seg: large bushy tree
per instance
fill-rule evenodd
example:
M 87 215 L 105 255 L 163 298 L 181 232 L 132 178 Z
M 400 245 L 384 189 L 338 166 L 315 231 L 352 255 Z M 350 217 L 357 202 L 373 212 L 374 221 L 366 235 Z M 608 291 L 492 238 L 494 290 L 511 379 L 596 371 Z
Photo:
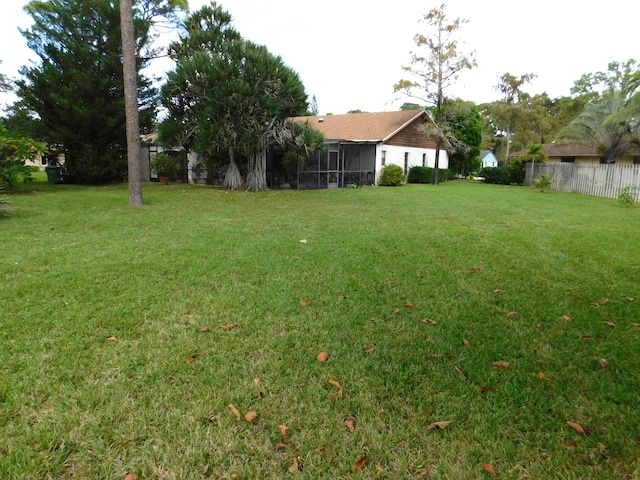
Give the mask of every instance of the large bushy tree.
M 189 16 L 185 22 L 184 35 L 170 47 L 170 55 L 176 62 L 176 69 L 169 73 L 168 80 L 162 91 L 162 101 L 170 114 L 160 127 L 161 139 L 165 144 L 175 146 L 179 145 L 210 156 L 226 153 L 231 157 L 224 184 L 229 188 L 240 188 L 239 174 L 234 157 L 234 153 L 240 153 L 248 159 L 247 189 L 259 191 L 266 189 L 266 155 L 268 148 L 276 144 L 283 145 L 293 137 L 288 118 L 304 114 L 307 109 L 306 94 L 297 73 L 285 65 L 281 58 L 270 53 L 265 47 L 243 39 L 231 25 L 231 16 L 214 2 Z
M 65 180 L 74 183 L 103 183 L 121 179 L 127 175 L 124 91 L 119 0 L 33 0 L 24 8 L 33 20 L 33 25 L 22 32 L 29 46 L 39 57 L 38 61 L 22 70 L 23 79 L 18 82 L 18 93 L 23 107 L 34 113 L 40 122 L 43 139 L 65 154 Z M 156 16 L 171 12 L 172 6 L 161 0 L 138 0 L 134 3 L 137 63 L 138 72 L 152 55 L 150 25 Z M 148 78 L 140 75 L 138 79 L 139 90 L 140 124 L 143 130 L 152 129 L 155 112 L 155 93 Z

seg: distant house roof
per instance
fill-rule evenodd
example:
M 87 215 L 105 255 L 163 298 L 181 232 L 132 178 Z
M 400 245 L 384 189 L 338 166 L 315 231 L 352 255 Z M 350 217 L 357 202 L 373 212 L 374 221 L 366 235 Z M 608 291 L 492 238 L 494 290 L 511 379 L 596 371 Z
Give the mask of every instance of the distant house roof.
M 292 120 L 302 123 L 307 122 L 323 133 L 326 140 L 341 140 L 359 142 L 384 142 L 390 139 L 417 119 L 423 118 L 430 121 L 430 117 L 422 110 L 402 110 L 402 111 L 371 113 L 357 113 L 338 115 L 296 117 Z
M 491 154 L 495 156 L 491 150 L 482 150 L 480 154 L 480 158 L 483 159 L 488 155 Z
M 558 143 L 545 144 L 543 151 L 549 156 L 558 157 L 571 157 L 586 156 L 591 157 L 599 155 L 595 149 L 591 147 L 583 145 L 575 145 Z

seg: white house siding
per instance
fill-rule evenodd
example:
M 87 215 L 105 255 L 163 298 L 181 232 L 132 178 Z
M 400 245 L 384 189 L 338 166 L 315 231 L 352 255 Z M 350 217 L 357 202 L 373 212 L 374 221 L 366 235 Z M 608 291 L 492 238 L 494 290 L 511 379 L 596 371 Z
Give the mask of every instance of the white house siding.
M 435 149 L 429 149 L 410 147 L 393 146 L 384 144 L 377 145 L 376 160 L 376 168 L 377 176 L 376 181 L 378 181 L 383 167 L 382 163 L 383 151 L 385 152 L 385 165 L 393 164 L 401 166 L 404 170 L 405 164 L 405 154 L 408 153 L 407 172 L 414 166 L 423 166 L 423 154 L 426 154 L 426 162 L 425 166 L 435 168 Z M 448 153 L 444 150 L 440 150 L 439 167 L 441 169 L 448 168 Z

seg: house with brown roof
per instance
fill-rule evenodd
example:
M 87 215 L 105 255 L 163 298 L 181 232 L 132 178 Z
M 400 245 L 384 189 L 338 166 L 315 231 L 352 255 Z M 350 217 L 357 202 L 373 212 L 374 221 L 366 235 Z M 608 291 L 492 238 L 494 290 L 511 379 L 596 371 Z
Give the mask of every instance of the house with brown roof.
M 330 188 L 377 184 L 383 167 L 390 164 L 402 166 L 406 175 L 412 166 L 422 166 L 435 167 L 436 140 L 427 137 L 423 130 L 425 125 L 433 125 L 433 121 L 424 110 L 406 110 L 390 112 L 298 117 L 292 120 L 302 123 L 307 122 L 324 134 L 326 147 L 324 151 L 309 155 L 298 173 L 297 188 Z M 439 159 L 439 169 L 448 168 L 448 155 L 445 149 L 441 149 Z
M 576 145 L 561 143 L 557 143 L 553 142 L 544 146 L 544 151 L 548 157 L 547 163 L 576 163 L 593 165 L 603 163 L 600 154 L 594 148 L 583 145 Z M 624 155 L 616 160 L 616 164 L 640 164 L 640 151 L 628 155 Z

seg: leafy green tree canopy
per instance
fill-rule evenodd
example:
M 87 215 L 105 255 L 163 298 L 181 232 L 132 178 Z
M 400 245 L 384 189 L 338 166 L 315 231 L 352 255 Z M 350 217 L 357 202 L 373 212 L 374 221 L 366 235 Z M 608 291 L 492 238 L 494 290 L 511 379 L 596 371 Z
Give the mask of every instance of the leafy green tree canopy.
M 169 73 L 168 80 L 162 91 L 162 101 L 170 114 L 160 127 L 161 140 L 168 145 L 180 145 L 200 153 L 213 156 L 220 152 L 229 152 L 230 162 L 227 178 L 238 178 L 239 174 L 234 166 L 233 153 L 237 152 L 247 157 L 249 162 L 247 183 L 250 190 L 262 190 L 266 188 L 266 151 L 272 145 L 285 143 L 291 139 L 291 128 L 287 118 L 304 114 L 307 110 L 306 93 L 297 73 L 285 65 L 281 58 L 270 53 L 265 47 L 243 39 L 231 24 L 231 15 L 214 2 L 187 17 L 181 39 L 170 46 L 170 55 L 176 62 L 176 69 Z M 238 182 L 234 180 L 228 187 L 238 188 Z

